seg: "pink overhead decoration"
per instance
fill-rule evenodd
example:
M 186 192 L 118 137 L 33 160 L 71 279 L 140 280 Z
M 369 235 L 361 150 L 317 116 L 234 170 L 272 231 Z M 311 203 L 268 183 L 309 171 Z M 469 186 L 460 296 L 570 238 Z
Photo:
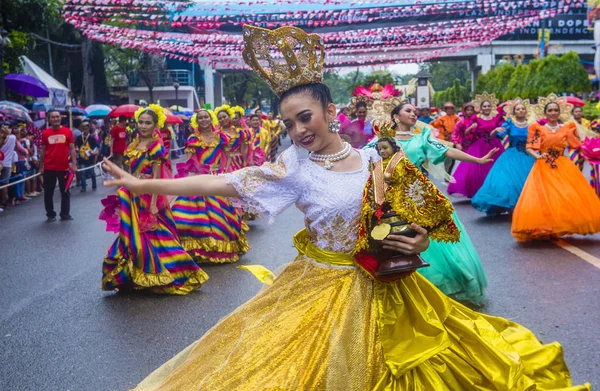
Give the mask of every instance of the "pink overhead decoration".
M 343 0 L 248 0 L 228 1 L 220 0 L 196 2 L 177 1 L 103 0 L 65 0 L 62 16 L 90 39 L 112 45 L 154 53 L 176 59 L 230 69 L 247 69 L 240 55 L 243 44 L 239 27 L 245 23 L 274 28 L 284 25 L 296 25 L 322 35 L 328 53 L 326 67 L 333 68 L 348 66 L 427 61 L 443 55 L 486 44 L 517 29 L 525 27 L 543 18 L 550 18 L 574 8 L 586 7 L 586 0 L 546 1 L 542 0 L 498 1 L 485 0 L 451 1 L 423 4 L 416 1 L 386 0 L 353 1 Z

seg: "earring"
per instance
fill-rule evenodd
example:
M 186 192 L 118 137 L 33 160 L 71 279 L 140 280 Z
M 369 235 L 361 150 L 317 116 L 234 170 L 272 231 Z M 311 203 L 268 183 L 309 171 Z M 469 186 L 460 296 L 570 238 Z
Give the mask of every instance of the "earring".
M 329 124 L 329 131 L 333 133 L 339 133 L 341 126 L 341 122 L 338 120 L 331 120 Z
M 400 121 L 398 117 L 394 117 L 394 121 L 396 124 L 400 124 Z

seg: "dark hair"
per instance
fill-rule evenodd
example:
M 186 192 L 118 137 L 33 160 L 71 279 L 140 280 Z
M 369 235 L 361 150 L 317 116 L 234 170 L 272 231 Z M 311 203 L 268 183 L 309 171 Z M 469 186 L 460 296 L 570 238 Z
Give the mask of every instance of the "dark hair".
M 399 114 L 402 109 L 403 108 L 411 103 L 408 102 L 403 102 L 401 103 L 395 107 L 394 108 L 391 112 L 391 119 L 395 125 L 394 116 Z
M 60 111 L 56 109 L 50 109 L 46 111 L 46 117 L 49 117 L 51 113 L 55 112 L 59 113 L 60 116 Z
M 158 116 L 152 109 L 148 108 L 141 113 L 140 116 L 146 114 L 151 116 L 155 125 L 158 124 Z M 119 119 L 120 121 L 120 118 Z
M 362 101 L 358 102 L 355 106 L 355 111 L 356 111 L 361 108 L 364 107 L 366 110 L 367 106 L 366 103 Z
M 583 112 L 583 108 L 579 106 L 574 106 L 571 112 L 573 114 L 576 109 L 581 109 Z
M 75 128 L 79 128 L 81 126 L 82 120 L 78 118 L 74 118 L 76 119 L 73 119 L 73 125 Z
M 121 115 L 120 117 L 119 115 L 118 122 L 123 122 L 127 121 L 127 117 L 123 115 Z
M 261 119 L 260 115 L 256 114 L 253 114 L 248 117 L 250 121 L 251 120 L 254 118 L 258 118 L 259 120 Z
M 400 151 L 400 147 L 393 138 L 389 137 L 388 137 L 377 140 L 377 143 L 386 142 L 391 146 L 394 152 L 395 153 L 399 151 Z M 379 154 L 379 150 L 377 149 L 378 154 Z
M 217 117 L 218 117 L 219 114 L 223 112 L 227 114 L 228 118 L 229 116 L 231 120 L 231 117 L 229 113 L 229 112 L 224 109 L 222 110 L 221 110 L 216 113 Z
M 308 95 L 320 103 L 324 111 L 326 111 L 328 105 L 334 102 L 333 101 L 330 90 L 325 84 L 321 83 L 312 83 L 310 84 L 300 85 L 292 88 L 283 93 L 280 98 L 280 105 L 284 100 L 293 95 L 300 94 Z
M 544 107 L 544 113 L 546 113 L 549 105 L 554 104 L 558 106 L 559 112 L 560 110 L 560 104 L 559 106 L 558 102 L 552 101 L 547 103 L 546 104 Z

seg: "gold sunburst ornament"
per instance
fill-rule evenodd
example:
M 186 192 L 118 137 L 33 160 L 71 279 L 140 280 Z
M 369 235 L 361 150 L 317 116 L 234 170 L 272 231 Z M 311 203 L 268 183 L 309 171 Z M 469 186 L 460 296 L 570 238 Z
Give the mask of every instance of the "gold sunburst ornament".
M 284 26 L 274 30 L 270 30 L 252 26 L 243 25 L 244 48 L 242 54 L 245 61 L 252 69 L 279 97 L 288 90 L 297 86 L 322 82 L 325 52 L 324 43 L 318 34 L 308 34 L 299 28 L 291 26 Z
M 478 94 L 472 102 L 476 110 L 479 114 L 481 111 L 481 106 L 485 101 L 490 102 L 492 106 L 492 110 L 490 114 L 493 118 L 497 115 L 497 109 L 499 102 L 498 98 L 496 98 L 495 94 L 491 94 L 486 92 L 481 93 L 483 94 Z
M 163 108 L 159 105 L 155 104 L 151 104 L 147 107 L 142 107 L 137 110 L 134 114 L 134 119 L 135 117 L 136 122 L 139 122 L 139 118 L 142 113 L 149 111 L 153 111 L 157 115 L 158 119 L 157 124 L 157 128 L 160 129 L 164 128 L 165 122 L 167 118 Z
M 559 97 L 554 93 L 552 93 L 546 97 L 539 97 L 537 103 L 534 108 L 537 119 L 545 118 L 545 108 L 548 103 L 557 103 L 560 109 L 560 115 L 559 119 L 564 123 L 568 122 L 570 120 L 572 111 L 574 106 L 567 102 L 567 97 Z
M 515 108 L 519 105 L 523 105 L 528 113 L 526 117 L 529 121 L 533 115 L 535 115 L 534 111 L 529 99 L 523 99 L 519 97 L 507 102 L 504 107 L 504 113 L 510 118 L 514 121 L 515 120 L 515 116 L 514 112 Z

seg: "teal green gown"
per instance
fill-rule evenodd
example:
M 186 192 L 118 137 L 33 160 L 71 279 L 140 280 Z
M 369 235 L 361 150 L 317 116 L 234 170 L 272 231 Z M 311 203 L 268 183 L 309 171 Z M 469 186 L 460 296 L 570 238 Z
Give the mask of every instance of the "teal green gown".
M 470 302 L 479 306 L 485 303 L 485 289 L 487 285 L 487 278 L 477 252 L 471 240 L 455 212 L 453 216 L 455 222 L 461 233 L 459 242 L 454 243 L 440 242 L 432 240 L 427 251 L 421 254 L 422 258 L 429 263 L 430 267 L 419 269 L 419 272 L 445 294 L 459 301 Z M 427 159 L 433 164 L 442 163 L 445 159 L 445 153 L 448 147 L 430 138 L 430 128 L 425 128 L 422 133 L 416 134 L 411 138 L 406 140 L 396 140 L 401 146 L 411 162 L 421 169 Z M 376 139 L 369 143 L 364 147 L 376 147 Z

